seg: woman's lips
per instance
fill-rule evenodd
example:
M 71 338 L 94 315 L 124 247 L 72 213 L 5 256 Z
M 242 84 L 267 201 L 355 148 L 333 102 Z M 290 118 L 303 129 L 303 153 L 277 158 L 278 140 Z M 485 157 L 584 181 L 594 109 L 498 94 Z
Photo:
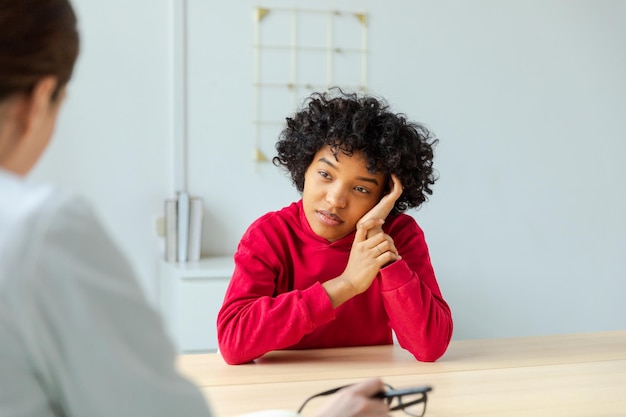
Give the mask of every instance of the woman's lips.
M 322 223 L 328 226 L 336 226 L 344 222 L 335 214 L 328 211 L 322 210 L 319 211 L 316 211 L 317 216 L 321 223 Z

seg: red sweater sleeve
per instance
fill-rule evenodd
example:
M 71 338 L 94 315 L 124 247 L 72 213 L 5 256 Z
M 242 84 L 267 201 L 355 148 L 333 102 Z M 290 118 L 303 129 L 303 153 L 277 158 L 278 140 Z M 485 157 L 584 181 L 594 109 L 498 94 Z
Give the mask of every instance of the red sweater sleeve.
M 334 319 L 335 313 L 329 298 L 321 284 L 317 282 L 303 290 L 276 289 L 276 279 L 279 274 L 280 263 L 272 261 L 273 251 L 268 247 L 263 247 L 268 243 L 261 239 L 251 239 L 247 236 L 243 238 L 235 255 L 235 269 L 221 309 L 218 314 L 217 325 L 218 341 L 220 352 L 226 362 L 230 364 L 239 364 L 249 362 L 270 351 L 291 347 L 317 327 Z
M 391 222 L 391 228 L 385 232 L 391 235 L 402 259 L 382 269 L 380 276 L 383 301 L 392 327 L 401 346 L 409 351 L 420 361 L 435 361 L 444 354 L 452 337 L 453 323 L 450 308 L 443 298 L 436 280 L 423 232 L 411 217 L 403 216 L 399 221 Z

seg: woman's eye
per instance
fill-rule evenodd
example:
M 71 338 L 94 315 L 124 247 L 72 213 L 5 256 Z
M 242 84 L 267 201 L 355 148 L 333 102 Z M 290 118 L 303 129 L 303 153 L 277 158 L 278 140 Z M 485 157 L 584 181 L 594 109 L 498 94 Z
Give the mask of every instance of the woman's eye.
M 369 193 L 369 192 L 366 188 L 360 187 L 355 187 L 355 190 L 360 193 Z
M 330 176 L 327 172 L 323 171 L 319 171 L 319 175 L 324 178 L 330 178 Z

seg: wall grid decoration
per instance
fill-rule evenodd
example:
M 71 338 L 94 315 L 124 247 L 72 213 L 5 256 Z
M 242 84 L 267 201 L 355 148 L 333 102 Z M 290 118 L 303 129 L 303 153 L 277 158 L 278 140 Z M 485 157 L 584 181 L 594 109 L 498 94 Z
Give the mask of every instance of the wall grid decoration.
M 268 154 L 272 150 L 285 119 L 311 93 L 337 86 L 349 91 L 367 92 L 368 30 L 368 14 L 362 11 L 324 10 L 289 8 L 269 8 L 259 7 L 254 9 L 254 42 L 253 46 L 255 67 L 253 84 L 255 103 L 254 123 L 255 127 L 254 160 L 258 162 L 269 162 Z

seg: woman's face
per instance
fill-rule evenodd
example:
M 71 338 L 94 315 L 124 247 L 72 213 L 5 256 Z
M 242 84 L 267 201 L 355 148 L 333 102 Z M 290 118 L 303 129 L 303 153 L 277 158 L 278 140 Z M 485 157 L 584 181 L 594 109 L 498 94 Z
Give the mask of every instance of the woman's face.
M 311 164 L 305 174 L 303 194 L 303 204 L 305 215 L 313 231 L 319 236 L 333 242 L 349 234 L 354 231 L 358 220 L 378 202 L 384 189 L 385 174 L 381 173 L 372 174 L 368 171 L 365 157 L 360 153 L 354 153 L 351 157 L 339 152 L 336 159 L 329 147 L 324 147 L 316 153 Z

